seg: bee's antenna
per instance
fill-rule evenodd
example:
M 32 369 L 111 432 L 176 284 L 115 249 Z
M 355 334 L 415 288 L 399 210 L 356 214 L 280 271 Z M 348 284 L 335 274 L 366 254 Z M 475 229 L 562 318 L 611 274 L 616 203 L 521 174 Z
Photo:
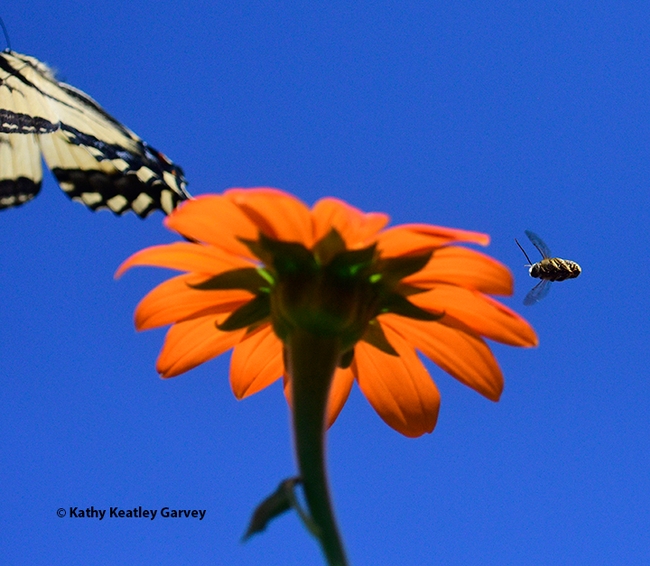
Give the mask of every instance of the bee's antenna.
M 7 44 L 7 50 L 11 50 L 11 46 L 8 32 L 4 23 L 4 22 L 0 16 L 0 25 L 3 31 Z
M 529 265 L 532 265 L 532 263 L 524 249 L 519 243 L 515 237 L 515 241 L 525 256 L 529 263 Z

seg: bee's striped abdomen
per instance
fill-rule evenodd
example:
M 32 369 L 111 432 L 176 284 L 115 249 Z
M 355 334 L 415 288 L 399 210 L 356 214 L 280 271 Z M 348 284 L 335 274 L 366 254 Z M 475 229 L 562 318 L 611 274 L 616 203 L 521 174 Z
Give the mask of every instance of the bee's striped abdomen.
M 581 268 L 577 263 L 570 260 L 566 260 L 561 258 L 544 258 L 543 260 L 531 266 L 529 272 L 532 277 L 552 281 L 563 281 L 567 279 L 575 278 L 579 276 L 581 272 Z

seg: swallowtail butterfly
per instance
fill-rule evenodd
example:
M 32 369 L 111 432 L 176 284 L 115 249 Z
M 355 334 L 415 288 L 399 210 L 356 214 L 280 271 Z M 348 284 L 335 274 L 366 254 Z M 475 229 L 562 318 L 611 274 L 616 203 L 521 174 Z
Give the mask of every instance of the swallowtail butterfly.
M 41 154 L 63 190 L 70 198 L 81 202 L 93 210 L 106 207 L 119 216 L 130 209 L 143 218 L 156 209 L 169 214 L 180 201 L 190 198 L 182 170 L 110 115 L 89 96 L 75 88 L 56 79 L 51 69 L 35 58 L 7 50 L 0 52 L 0 209 L 21 205 L 35 197 L 40 190 L 42 179 Z

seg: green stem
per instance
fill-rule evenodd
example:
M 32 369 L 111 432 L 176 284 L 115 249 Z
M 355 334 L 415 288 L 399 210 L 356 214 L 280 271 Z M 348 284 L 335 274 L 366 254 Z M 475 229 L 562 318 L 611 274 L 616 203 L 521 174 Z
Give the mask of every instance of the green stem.
M 287 365 L 292 384 L 293 408 L 293 422 L 296 452 L 306 501 L 312 518 L 319 531 L 318 535 L 323 551 L 330 566 L 344 566 L 348 564 L 331 505 L 325 466 L 325 416 L 330 385 L 341 354 L 340 340 L 336 338 L 318 336 L 300 328 L 291 332 L 289 338 L 285 342 Z

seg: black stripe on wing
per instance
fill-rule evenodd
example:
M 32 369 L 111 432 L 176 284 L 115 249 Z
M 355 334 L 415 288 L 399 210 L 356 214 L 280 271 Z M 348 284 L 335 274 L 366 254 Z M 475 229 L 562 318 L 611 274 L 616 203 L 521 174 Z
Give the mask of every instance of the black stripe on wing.
M 10 51 L 0 52 L 0 209 L 19 205 L 32 199 L 40 189 L 42 179 L 41 154 L 62 188 L 70 198 L 81 202 L 93 210 L 105 207 L 119 215 L 131 210 L 143 218 L 156 209 L 168 214 L 182 201 L 190 197 L 182 169 L 149 145 L 111 116 L 90 97 L 71 86 L 57 81 L 49 68 L 37 59 Z
M 18 206 L 33 199 L 37 195 L 40 190 L 41 183 L 36 181 L 32 178 L 23 177 L 8 180 L 4 179 L 0 180 L 0 209 Z
M 186 183 L 182 170 L 167 159 L 165 155 L 138 139 L 138 152 L 127 150 L 116 144 L 107 143 L 91 135 L 79 131 L 72 127 L 62 123 L 60 131 L 66 137 L 62 142 L 68 144 L 66 150 L 74 156 L 77 167 L 58 163 L 49 148 L 44 148 L 45 159 L 62 188 L 70 198 L 83 203 L 93 210 L 106 207 L 119 216 L 130 209 L 143 218 L 154 210 L 161 210 L 168 214 L 183 200 L 190 198 L 185 189 Z M 61 144 L 57 136 L 55 146 Z

